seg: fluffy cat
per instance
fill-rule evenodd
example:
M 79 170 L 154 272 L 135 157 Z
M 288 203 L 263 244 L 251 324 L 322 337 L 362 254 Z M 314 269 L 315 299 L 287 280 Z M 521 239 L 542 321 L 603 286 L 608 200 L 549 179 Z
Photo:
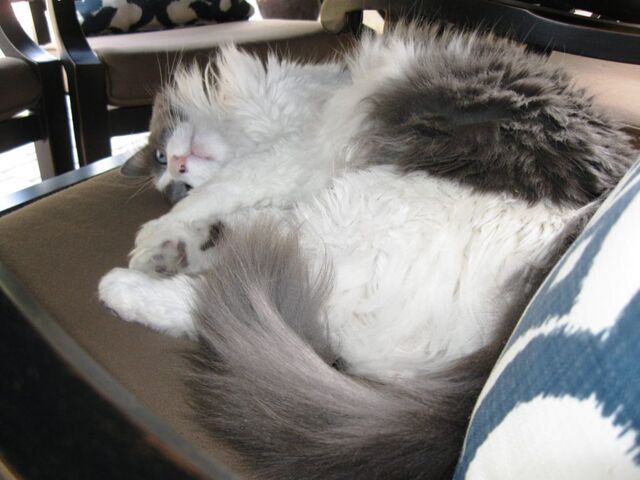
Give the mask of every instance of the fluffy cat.
M 173 335 L 188 335 L 198 341 L 187 382 L 200 423 L 243 455 L 250 470 L 262 478 L 447 478 L 453 471 L 473 404 L 500 348 L 542 276 L 631 163 L 632 153 L 624 136 L 565 75 L 519 45 L 496 37 L 432 26 L 403 26 L 384 36 L 365 36 L 344 62 L 304 66 L 270 57 L 266 64 L 230 46 L 208 69 L 183 69 L 156 99 L 149 146 L 122 168 L 125 173 L 148 173 L 155 168 L 154 185 L 177 203 L 169 213 L 144 225 L 138 233 L 128 269 L 113 269 L 99 284 L 100 299 L 124 319 L 141 323 Z

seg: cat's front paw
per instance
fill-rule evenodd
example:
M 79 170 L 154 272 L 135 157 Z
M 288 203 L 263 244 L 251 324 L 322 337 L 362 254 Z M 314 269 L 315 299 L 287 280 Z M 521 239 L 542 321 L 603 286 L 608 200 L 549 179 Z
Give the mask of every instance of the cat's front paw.
M 194 273 L 201 272 L 211 267 L 212 257 L 209 248 L 215 244 L 221 228 L 220 224 L 210 225 L 204 222 L 187 222 L 166 217 L 162 217 L 144 224 L 137 236 L 134 249 L 130 254 L 129 268 L 159 276 L 170 276 L 180 273 Z

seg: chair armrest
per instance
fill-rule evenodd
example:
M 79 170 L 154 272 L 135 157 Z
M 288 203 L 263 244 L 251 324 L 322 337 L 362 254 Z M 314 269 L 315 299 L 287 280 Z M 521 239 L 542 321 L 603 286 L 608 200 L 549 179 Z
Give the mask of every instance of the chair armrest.
M 5 55 L 11 57 L 20 58 L 35 63 L 43 63 L 57 61 L 57 59 L 45 51 L 28 36 L 19 23 L 15 15 L 11 4 L 11 0 L 0 0 L 0 48 Z
M 76 66 L 79 65 L 101 65 L 100 61 L 97 57 L 88 43 L 79 23 L 76 15 L 75 2 L 68 0 L 47 0 L 47 4 L 49 11 L 55 34 L 62 52 L 61 56 L 64 63 L 71 63 Z

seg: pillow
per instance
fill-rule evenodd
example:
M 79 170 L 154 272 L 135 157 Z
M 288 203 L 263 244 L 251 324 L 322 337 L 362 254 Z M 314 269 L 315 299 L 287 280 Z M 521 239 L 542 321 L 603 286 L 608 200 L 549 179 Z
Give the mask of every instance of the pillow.
M 247 20 L 254 12 L 252 6 L 243 0 L 75 0 L 77 15 L 85 36 L 163 29 L 182 26 L 243 20 Z
M 640 162 L 625 177 L 545 281 L 525 312 L 489 378 L 478 401 L 466 436 L 464 449 L 454 476 L 455 480 L 602 479 L 640 479 Z

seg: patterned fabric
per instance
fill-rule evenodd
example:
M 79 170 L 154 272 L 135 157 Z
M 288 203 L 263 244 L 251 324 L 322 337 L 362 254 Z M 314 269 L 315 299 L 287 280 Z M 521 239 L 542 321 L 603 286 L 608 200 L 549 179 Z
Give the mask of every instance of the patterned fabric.
M 552 479 L 640 479 L 640 163 L 637 163 L 551 273 L 526 311 L 490 377 L 478 401 L 466 439 L 463 454 L 456 470 L 455 479 L 527 480 Z
M 243 20 L 247 19 L 254 13 L 251 5 L 242 0 L 76 0 L 75 4 L 78 17 L 85 35 L 89 36 L 94 35 L 163 29 L 182 26 Z

